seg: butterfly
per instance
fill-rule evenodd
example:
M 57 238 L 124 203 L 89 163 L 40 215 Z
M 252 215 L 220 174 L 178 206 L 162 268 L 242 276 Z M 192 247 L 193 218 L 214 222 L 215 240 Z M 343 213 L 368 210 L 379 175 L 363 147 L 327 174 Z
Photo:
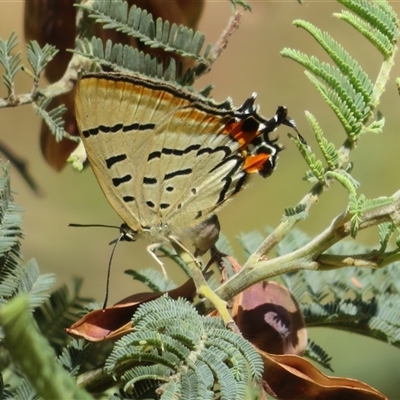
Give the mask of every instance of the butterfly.
M 274 171 L 281 146 L 268 136 L 282 123 L 295 129 L 294 123 L 288 118 L 286 107 L 279 107 L 274 118 L 266 119 L 259 114 L 255 104 L 256 94 L 247 99 L 240 108 L 235 108 L 230 99 L 219 103 L 183 88 L 178 88 L 167 82 L 147 77 L 114 73 L 89 73 L 80 78 L 76 86 L 75 108 L 77 124 L 92 169 L 107 200 L 124 222 L 123 227 L 132 239 L 141 236 L 147 237 L 152 243 L 160 243 L 173 237 L 180 239 L 190 238 L 201 255 L 218 239 L 219 227 L 215 214 L 227 201 L 244 188 L 252 174 L 256 173 L 266 178 Z

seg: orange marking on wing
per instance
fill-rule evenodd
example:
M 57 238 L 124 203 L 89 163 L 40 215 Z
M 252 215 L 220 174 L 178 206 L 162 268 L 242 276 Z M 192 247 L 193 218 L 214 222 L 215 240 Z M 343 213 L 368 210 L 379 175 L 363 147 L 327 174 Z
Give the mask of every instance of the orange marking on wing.
M 240 148 L 242 148 L 246 146 L 251 143 L 254 138 L 258 136 L 259 132 L 258 130 L 254 131 L 246 132 L 243 131 L 242 126 L 244 122 L 245 121 L 240 121 L 238 122 L 233 122 L 226 125 L 224 132 L 224 134 L 227 134 L 234 138 L 234 139 L 240 143 Z
M 191 108 L 186 108 L 182 107 L 181 110 L 175 111 L 174 115 L 176 119 L 186 119 L 190 114 L 190 120 L 194 122 L 199 124 L 206 125 L 211 124 L 215 122 L 219 122 L 220 118 L 215 116 L 207 116 L 207 115 L 204 111 L 198 110 Z
M 266 161 L 269 159 L 270 155 L 268 154 L 263 153 L 261 154 L 255 155 L 251 155 L 246 157 L 245 162 L 243 168 L 247 173 L 251 173 L 258 172 L 262 169 Z

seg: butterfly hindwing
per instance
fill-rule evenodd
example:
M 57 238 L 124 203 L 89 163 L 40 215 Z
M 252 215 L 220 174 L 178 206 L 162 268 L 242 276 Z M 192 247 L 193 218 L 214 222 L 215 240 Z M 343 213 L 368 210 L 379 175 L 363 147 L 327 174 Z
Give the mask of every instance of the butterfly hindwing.
M 193 224 L 201 221 L 195 221 L 204 206 L 197 201 L 203 190 L 211 193 L 212 185 L 217 186 L 220 178 L 217 174 L 211 174 L 211 170 L 223 160 L 227 154 L 233 151 L 230 146 L 237 147 L 237 143 L 232 143 L 231 139 L 227 138 L 223 130 L 229 115 L 206 116 L 204 112 L 192 106 L 178 110 L 156 128 L 155 136 L 160 138 L 161 145 L 159 150 L 160 158 L 150 160 L 150 167 L 159 172 L 160 179 L 158 193 L 161 199 L 160 203 L 163 207 L 159 210 L 163 219 L 173 223 L 173 218 L 178 215 L 188 223 Z M 208 204 L 214 203 L 214 199 L 209 195 Z M 196 206 L 189 209 L 188 205 L 193 203 Z M 210 186 L 202 185 L 206 180 Z

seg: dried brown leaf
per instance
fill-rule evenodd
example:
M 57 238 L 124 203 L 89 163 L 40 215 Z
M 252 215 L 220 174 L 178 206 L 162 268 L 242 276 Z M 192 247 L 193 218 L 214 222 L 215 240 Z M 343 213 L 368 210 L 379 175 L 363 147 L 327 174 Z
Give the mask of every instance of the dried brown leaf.
M 340 399 L 353 400 L 383 400 L 388 399 L 383 394 L 370 386 L 364 383 L 354 379 L 327 376 L 320 371 L 308 361 L 300 356 L 292 355 L 277 355 L 269 354 L 260 350 L 259 352 L 263 359 L 264 364 L 263 385 L 268 394 L 280 400 L 336 400 Z
M 232 315 L 243 336 L 259 349 L 275 354 L 302 354 L 307 346 L 307 331 L 305 326 L 305 322 L 296 300 L 287 288 L 275 282 L 269 281 L 259 283 L 250 287 L 241 293 L 235 298 L 232 311 Z
M 176 299 L 180 297 L 192 301 L 196 294 L 195 286 L 191 278 L 185 284 L 175 289 L 165 292 L 146 292 L 140 293 L 127 297 L 116 304 L 103 310 L 103 309 L 94 310 L 86 315 L 70 327 L 65 329 L 67 333 L 77 338 L 83 338 L 90 341 L 95 342 L 112 339 L 116 339 L 127 333 L 132 332 L 134 328 L 131 323 L 132 316 L 140 305 L 144 303 L 155 299 L 166 293 L 172 298 Z

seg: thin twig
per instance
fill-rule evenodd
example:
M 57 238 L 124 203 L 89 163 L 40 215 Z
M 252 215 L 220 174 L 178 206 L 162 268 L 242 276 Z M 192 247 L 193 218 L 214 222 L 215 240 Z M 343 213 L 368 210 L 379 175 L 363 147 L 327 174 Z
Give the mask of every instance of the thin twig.
M 71 59 L 62 78 L 56 82 L 40 90 L 36 90 L 37 83 L 35 83 L 31 92 L 25 94 L 17 95 L 7 98 L 0 98 L 0 108 L 13 107 L 32 103 L 36 100 L 38 95 L 48 98 L 52 98 L 69 92 L 73 89 L 78 78 L 78 73 L 83 70 L 89 70 L 92 63 L 89 59 L 77 54 L 73 54 Z M 76 25 L 77 27 L 81 26 L 84 16 L 84 11 L 80 8 L 78 8 L 76 20 Z
M 230 20 L 227 27 L 222 34 L 212 49 L 209 56 L 210 66 L 217 60 L 225 49 L 226 49 L 230 39 L 240 26 L 241 19 L 244 11 L 237 11 L 233 17 Z
M 269 260 L 257 260 L 253 255 L 246 264 L 246 268 L 244 268 L 217 289 L 216 293 L 221 299 L 228 300 L 248 287 L 257 283 L 285 273 L 292 273 L 301 270 L 321 270 L 339 268 L 348 266 L 352 261 L 344 257 L 339 264 L 340 259 L 336 258 L 334 263 L 329 264 L 333 268 L 328 268 L 327 262 L 334 260 L 322 254 L 328 249 L 341 240 L 351 235 L 351 225 L 350 220 L 351 216 L 347 210 L 335 218 L 327 229 L 303 247 L 292 252 Z M 360 229 L 364 229 L 386 222 L 396 222 L 400 213 L 400 190 L 391 197 L 394 203 L 387 204 L 365 213 L 361 218 Z M 388 252 L 378 257 L 375 252 L 375 264 L 378 268 L 400 259 L 400 254 L 396 252 Z M 213 308 L 209 303 L 203 302 L 197 306 L 203 312 L 207 312 Z M 369 263 L 366 255 L 362 266 L 372 268 L 373 257 L 374 253 L 371 253 Z M 362 257 L 353 261 L 362 265 Z
M 322 254 L 317 260 L 319 264 L 319 270 L 330 270 L 345 267 L 357 267 L 374 269 L 378 269 L 397 261 L 400 261 L 400 254 L 398 250 L 384 253 L 381 253 L 376 250 L 364 254 L 344 255 Z
M 242 15 L 243 15 L 243 11 L 237 11 L 234 16 L 230 19 L 227 27 L 211 50 L 207 58 L 207 63 L 202 71 L 197 73 L 196 79 L 210 71 L 214 62 L 220 57 L 222 53 L 226 48 L 228 44 L 231 37 L 239 27 Z

